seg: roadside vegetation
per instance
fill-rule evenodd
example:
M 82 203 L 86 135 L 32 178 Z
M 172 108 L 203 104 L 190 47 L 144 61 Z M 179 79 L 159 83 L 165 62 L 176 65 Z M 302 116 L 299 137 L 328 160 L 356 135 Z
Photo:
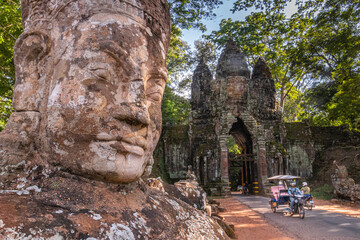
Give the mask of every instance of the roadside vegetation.
M 312 188 L 311 194 L 314 198 L 324 200 L 332 200 L 330 199 L 334 198 L 334 190 L 333 186 L 327 185 L 329 184 L 324 184 L 324 185 L 317 187 L 313 189 Z

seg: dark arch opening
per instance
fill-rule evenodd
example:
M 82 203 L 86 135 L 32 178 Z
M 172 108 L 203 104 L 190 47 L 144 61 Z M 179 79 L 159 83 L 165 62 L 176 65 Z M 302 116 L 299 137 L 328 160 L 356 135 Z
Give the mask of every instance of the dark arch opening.
M 253 144 L 252 137 L 250 133 L 244 123 L 240 118 L 237 118 L 237 122 L 233 124 L 229 132 L 235 143 L 238 147 L 239 151 L 233 152 L 229 151 L 229 178 L 231 185 L 231 190 L 234 191 L 241 189 L 246 185 L 250 192 L 258 192 L 257 179 L 257 166 L 253 152 Z

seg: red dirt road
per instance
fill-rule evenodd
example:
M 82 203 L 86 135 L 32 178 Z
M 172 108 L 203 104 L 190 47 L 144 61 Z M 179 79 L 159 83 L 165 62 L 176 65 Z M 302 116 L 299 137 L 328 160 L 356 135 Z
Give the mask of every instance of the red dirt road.
M 226 208 L 228 212 L 222 212 L 218 214 L 225 218 L 226 223 L 233 224 L 235 228 L 235 232 L 237 239 L 242 240 L 242 239 L 247 240 L 261 240 L 288 240 L 293 239 L 288 237 L 283 233 L 275 227 L 267 223 L 263 216 L 257 213 L 241 203 L 232 197 L 230 198 L 220 199 L 216 199 L 216 201 L 220 202 L 220 206 Z
M 266 221 L 262 214 L 256 212 L 245 205 L 236 200 L 234 197 L 222 199 L 216 199 L 216 201 L 220 202 L 220 206 L 226 209 L 228 211 L 219 213 L 219 215 L 225 218 L 224 220 L 229 224 L 233 224 L 235 228 L 235 232 L 237 239 L 252 240 L 283 240 L 294 239 L 286 235 L 277 228 Z M 347 204 L 342 204 L 329 201 L 314 199 L 316 208 L 330 212 L 340 213 L 351 217 L 360 218 L 360 209 L 358 205 L 354 206 L 350 206 Z
M 335 201 L 335 202 L 324 200 L 314 199 L 315 204 L 317 209 L 344 214 L 348 216 L 353 217 L 360 218 L 360 204 L 343 203 L 340 201 Z

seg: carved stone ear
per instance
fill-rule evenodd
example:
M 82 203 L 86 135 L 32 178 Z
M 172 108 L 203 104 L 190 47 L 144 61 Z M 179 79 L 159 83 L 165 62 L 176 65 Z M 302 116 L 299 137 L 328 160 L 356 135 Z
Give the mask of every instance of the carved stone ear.
M 22 34 L 17 41 L 14 48 L 14 58 L 16 77 L 13 100 L 13 107 L 15 111 L 39 111 L 39 107 L 43 96 L 43 90 L 45 86 L 40 81 L 42 73 L 41 69 L 43 66 L 40 67 L 42 60 L 49 54 L 51 42 L 50 38 L 47 34 L 40 31 L 36 31 L 32 32 L 27 32 Z
M 154 163 L 154 159 L 152 155 L 151 155 L 149 159 L 149 161 L 146 166 L 144 171 L 144 175 L 143 173 L 142 178 L 147 178 L 151 175 L 152 169 L 152 167 Z

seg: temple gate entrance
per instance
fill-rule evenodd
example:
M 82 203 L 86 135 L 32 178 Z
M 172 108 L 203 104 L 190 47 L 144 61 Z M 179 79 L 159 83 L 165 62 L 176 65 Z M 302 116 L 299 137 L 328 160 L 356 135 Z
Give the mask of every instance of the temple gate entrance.
M 238 186 L 248 183 L 250 190 L 254 182 L 258 183 L 259 191 L 263 192 L 267 176 L 267 159 L 273 158 L 272 152 L 266 150 L 275 141 L 277 146 L 279 141 L 277 124 L 281 121 L 281 115 L 277 113 L 275 85 L 264 59 L 260 58 L 250 72 L 246 58 L 233 41 L 230 39 L 219 59 L 215 78 L 206 64 L 202 60 L 194 71 L 192 86 L 191 101 L 192 111 L 189 126 L 190 156 L 189 164 L 193 166 L 202 185 L 207 192 L 212 195 L 229 195 L 231 190 L 236 190 Z M 230 138 L 239 151 L 229 153 L 228 142 Z
M 230 138 L 228 142 L 229 149 L 229 153 L 228 157 L 229 161 L 229 176 L 230 186 L 232 191 L 243 189 L 244 186 L 247 186 L 250 192 L 258 192 L 258 186 L 254 183 L 258 182 L 257 175 L 257 169 L 256 156 L 253 152 L 253 144 L 251 136 L 245 125 L 241 119 L 237 118 L 237 122 L 234 123 L 230 131 Z

